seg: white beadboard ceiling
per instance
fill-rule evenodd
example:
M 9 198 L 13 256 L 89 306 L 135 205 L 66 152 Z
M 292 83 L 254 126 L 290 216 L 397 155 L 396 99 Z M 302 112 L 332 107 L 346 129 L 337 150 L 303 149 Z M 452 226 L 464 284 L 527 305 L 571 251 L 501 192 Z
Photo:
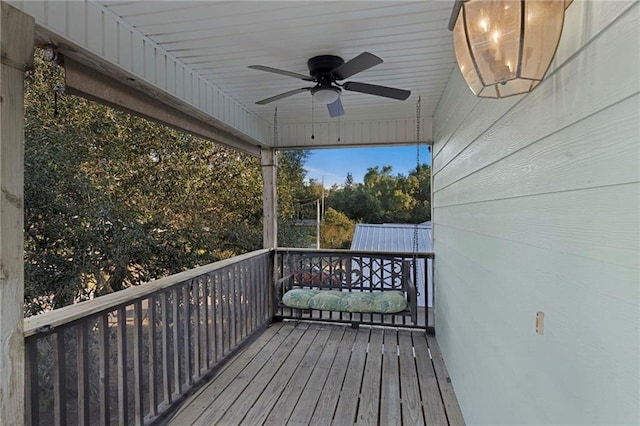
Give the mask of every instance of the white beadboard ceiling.
M 105 8 L 142 33 L 254 113 L 270 123 L 273 119 L 274 106 L 278 106 L 278 116 L 281 123 L 307 123 L 311 121 L 312 102 L 310 93 L 302 93 L 264 106 L 256 105 L 255 101 L 297 88 L 311 86 L 307 81 L 249 69 L 248 65 L 257 64 L 308 74 L 306 63 L 310 57 L 325 54 L 339 55 L 346 61 L 366 50 L 382 58 L 384 63 L 351 77 L 348 81 L 366 82 L 411 90 L 411 97 L 405 102 L 352 92 L 343 92 L 342 99 L 346 114 L 344 119 L 359 120 L 415 118 L 417 97 L 422 96 L 422 113 L 424 117 L 432 117 L 455 63 L 451 34 L 447 29 L 453 1 L 338 1 L 99 1 Z M 315 104 L 316 121 L 328 121 L 328 114 L 325 105 Z

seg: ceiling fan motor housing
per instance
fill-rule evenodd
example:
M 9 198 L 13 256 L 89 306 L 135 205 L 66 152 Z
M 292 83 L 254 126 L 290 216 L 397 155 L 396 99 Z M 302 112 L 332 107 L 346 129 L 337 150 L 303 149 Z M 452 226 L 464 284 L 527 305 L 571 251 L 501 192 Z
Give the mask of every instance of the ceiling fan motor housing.
M 344 64 L 344 60 L 338 56 L 330 55 L 320 55 L 309 59 L 307 64 L 310 72 L 310 75 L 320 83 L 321 83 L 324 78 L 331 76 L 331 72 L 338 67 Z

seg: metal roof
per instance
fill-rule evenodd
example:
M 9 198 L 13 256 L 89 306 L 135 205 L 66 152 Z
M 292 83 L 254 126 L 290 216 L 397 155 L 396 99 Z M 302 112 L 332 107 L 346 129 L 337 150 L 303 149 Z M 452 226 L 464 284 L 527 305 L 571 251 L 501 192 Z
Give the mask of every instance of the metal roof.
M 410 224 L 357 224 L 355 230 L 351 245 L 352 250 L 375 251 L 390 252 L 414 252 L 414 234 L 416 225 Z M 432 229 L 430 221 L 417 225 L 418 235 L 418 252 L 432 252 Z

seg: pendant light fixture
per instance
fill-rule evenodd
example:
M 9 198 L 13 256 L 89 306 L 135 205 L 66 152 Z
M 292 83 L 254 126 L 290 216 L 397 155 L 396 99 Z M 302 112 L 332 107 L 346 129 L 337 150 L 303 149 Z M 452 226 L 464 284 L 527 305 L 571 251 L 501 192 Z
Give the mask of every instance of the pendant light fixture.
M 458 65 L 465 80 L 473 93 L 480 97 L 501 98 L 529 92 L 537 86 L 545 75 L 555 54 L 560 38 L 564 21 L 564 11 L 572 1 L 558 0 L 459 0 L 455 4 L 448 28 L 453 31 L 454 48 Z

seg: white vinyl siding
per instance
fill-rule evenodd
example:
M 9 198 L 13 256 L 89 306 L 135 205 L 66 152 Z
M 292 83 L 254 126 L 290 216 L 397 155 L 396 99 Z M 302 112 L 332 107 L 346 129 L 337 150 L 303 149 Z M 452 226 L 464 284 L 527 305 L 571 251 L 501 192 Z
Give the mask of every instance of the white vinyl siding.
M 640 424 L 640 333 L 639 299 L 640 277 L 640 4 L 629 1 L 575 1 L 567 11 L 564 31 L 555 61 L 544 82 L 531 94 L 500 100 L 481 100 L 473 96 L 457 70 L 453 72 L 434 118 L 433 197 L 433 226 L 436 294 L 435 309 L 437 337 L 467 424 Z M 544 335 L 535 334 L 535 321 L 538 310 L 545 313 Z

